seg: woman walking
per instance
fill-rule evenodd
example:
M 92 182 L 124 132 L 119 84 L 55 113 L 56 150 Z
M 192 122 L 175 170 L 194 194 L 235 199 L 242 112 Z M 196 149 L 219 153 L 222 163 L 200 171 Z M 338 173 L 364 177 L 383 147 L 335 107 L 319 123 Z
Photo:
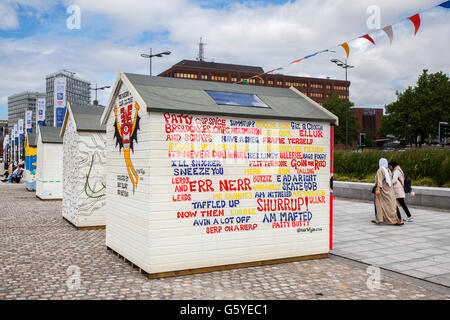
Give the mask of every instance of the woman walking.
M 392 183 L 394 187 L 394 191 L 395 195 L 397 201 L 403 209 L 408 217 L 406 221 L 411 222 L 414 220 L 405 202 L 405 198 L 404 183 L 405 176 L 400 166 L 394 161 L 389 162 L 389 163 L 389 169 L 393 172 L 393 176 Z M 399 208 L 397 206 L 397 216 L 401 217 Z
M 397 207 L 396 202 L 392 181 L 392 174 L 388 168 L 388 161 L 384 158 L 379 159 L 379 168 L 376 174 L 375 181 L 376 186 L 375 197 L 376 215 L 376 219 L 371 221 L 374 223 L 379 224 L 383 222 L 387 224 L 398 225 L 403 225 L 402 221 L 398 217 L 396 211 Z

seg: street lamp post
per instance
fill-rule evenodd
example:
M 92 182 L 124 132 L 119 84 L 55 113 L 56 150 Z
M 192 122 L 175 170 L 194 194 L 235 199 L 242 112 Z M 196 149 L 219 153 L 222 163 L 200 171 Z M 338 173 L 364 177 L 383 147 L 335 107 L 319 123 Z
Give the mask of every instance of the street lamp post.
M 170 51 L 166 51 L 156 54 L 152 54 L 152 48 L 150 48 L 150 54 L 141 54 L 141 57 L 148 58 L 149 60 L 149 73 L 151 77 L 152 75 L 152 58 L 155 57 L 162 57 L 164 55 L 170 55 L 171 53 Z
M 346 99 L 345 118 L 345 150 L 349 149 L 348 148 L 348 114 L 349 94 L 349 89 L 347 85 L 346 87 Z M 345 82 L 347 82 L 347 70 L 348 68 L 352 68 L 355 67 L 347 64 L 347 60 L 346 58 L 345 63 L 337 59 L 332 59 L 330 61 L 345 69 Z
M 107 88 L 110 88 L 110 86 L 104 86 L 99 88 L 98 89 L 97 84 L 96 82 L 96 87 L 94 88 L 89 89 L 95 91 L 95 96 L 94 105 L 98 105 L 97 95 L 97 91 L 99 90 L 103 90 Z

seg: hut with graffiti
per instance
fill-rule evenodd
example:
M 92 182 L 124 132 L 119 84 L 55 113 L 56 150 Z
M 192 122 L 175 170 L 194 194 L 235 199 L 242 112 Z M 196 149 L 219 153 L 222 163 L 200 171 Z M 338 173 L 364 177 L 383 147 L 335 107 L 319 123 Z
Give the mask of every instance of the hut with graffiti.
M 63 190 L 62 213 L 63 217 L 79 229 L 99 228 L 105 226 L 105 212 L 104 214 L 106 183 L 105 177 L 106 159 L 105 149 L 106 137 L 106 127 L 100 124 L 100 119 L 105 107 L 99 106 L 68 103 L 63 125 L 60 133 L 63 140 L 63 159 L 64 163 L 63 174 Z
M 332 169 L 332 124 L 337 125 L 339 118 L 294 88 L 277 88 L 148 76 L 119 72 L 111 95 L 100 122 L 106 126 L 106 213 L 106 246 L 147 273 L 151 277 L 161 277 L 232 268 L 327 257 L 332 245 L 332 195 L 330 185 Z
M 42 200 L 62 200 L 62 187 L 63 155 L 63 142 L 60 133 L 61 129 L 57 127 L 53 127 L 37 125 L 36 140 L 37 150 L 36 173 L 35 177 L 36 181 L 36 197 Z
M 37 152 L 36 135 L 34 132 L 30 132 L 26 131 L 25 136 L 25 172 L 24 176 L 25 186 L 28 191 L 36 191 L 36 180 L 35 178 L 37 162 Z

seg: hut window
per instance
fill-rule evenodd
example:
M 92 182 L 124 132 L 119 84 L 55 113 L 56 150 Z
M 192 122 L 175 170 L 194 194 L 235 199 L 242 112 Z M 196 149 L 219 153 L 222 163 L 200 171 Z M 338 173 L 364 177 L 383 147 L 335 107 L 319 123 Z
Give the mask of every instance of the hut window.
M 238 106 L 257 107 L 270 108 L 259 98 L 253 94 L 238 93 L 232 92 L 210 91 L 205 92 L 219 105 L 231 105 Z

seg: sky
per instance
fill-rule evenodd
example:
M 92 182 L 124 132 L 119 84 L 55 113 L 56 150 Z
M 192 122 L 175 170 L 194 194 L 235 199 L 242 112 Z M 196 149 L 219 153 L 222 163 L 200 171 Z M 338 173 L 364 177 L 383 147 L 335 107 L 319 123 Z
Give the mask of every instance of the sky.
M 75 72 L 77 76 L 90 81 L 93 87 L 113 85 L 119 69 L 126 72 L 149 74 L 149 60 L 140 57 L 140 53 L 171 51 L 171 55 L 153 59 L 153 75 L 160 73 L 181 60 L 197 58 L 199 37 L 205 42 L 205 61 L 260 66 L 267 71 L 321 50 L 330 49 L 335 52 L 327 52 L 287 67 L 278 72 L 289 75 L 339 79 L 345 79 L 345 71 L 329 61 L 334 58 L 345 60 L 345 50 L 337 45 L 368 33 L 372 35 L 376 45 L 362 38 L 349 42 L 350 52 L 348 63 L 354 66 L 348 73 L 350 84 L 350 99 L 357 106 L 383 106 L 396 100 L 396 91 L 401 92 L 409 86 L 414 86 L 423 69 L 450 74 L 449 50 L 450 10 L 436 6 L 446 0 L 281 0 L 275 1 L 259 0 L 247 1 L 225 0 L 172 0 L 158 1 L 134 0 L 0 0 L 0 73 L 2 77 L 0 84 L 0 119 L 7 119 L 7 97 L 23 91 L 45 92 L 45 76 L 58 70 L 65 69 Z M 420 30 L 414 36 L 414 25 L 406 18 L 422 11 Z M 71 8 L 79 8 L 79 28 L 70 27 L 74 12 Z M 393 24 L 394 38 L 392 44 L 381 28 Z M 98 92 L 99 104 L 106 104 L 111 89 Z

